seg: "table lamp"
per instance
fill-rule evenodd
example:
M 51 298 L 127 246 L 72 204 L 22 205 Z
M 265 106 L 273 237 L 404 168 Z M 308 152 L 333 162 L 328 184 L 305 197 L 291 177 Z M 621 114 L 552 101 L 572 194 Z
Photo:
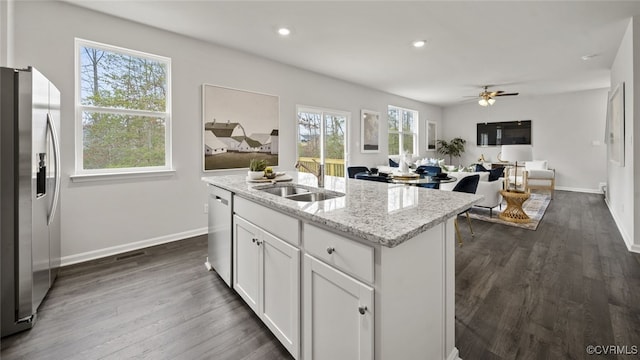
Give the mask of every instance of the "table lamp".
M 502 145 L 501 150 L 501 159 L 504 161 L 511 162 L 515 163 L 515 182 L 514 187 L 516 191 L 518 186 L 517 182 L 517 178 L 518 162 L 532 161 L 532 145 Z M 510 189 L 506 189 L 507 191 L 511 191 Z

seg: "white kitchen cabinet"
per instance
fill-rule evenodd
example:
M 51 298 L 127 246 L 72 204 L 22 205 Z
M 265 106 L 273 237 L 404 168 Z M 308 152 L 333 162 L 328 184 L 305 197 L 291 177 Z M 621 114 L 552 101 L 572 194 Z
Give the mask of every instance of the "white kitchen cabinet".
M 260 250 L 258 243 L 262 233 L 261 229 L 241 218 L 234 215 L 233 237 L 234 257 L 234 274 L 233 287 L 255 313 L 259 314 L 260 274 Z
M 374 323 L 374 289 L 337 269 L 307 254 L 304 258 L 304 294 L 303 298 L 304 316 L 304 359 L 322 360 L 327 359 L 373 359 Z
M 300 346 L 300 257 L 300 250 L 239 216 L 234 215 L 234 288 L 251 308 L 294 357 L 298 358 Z

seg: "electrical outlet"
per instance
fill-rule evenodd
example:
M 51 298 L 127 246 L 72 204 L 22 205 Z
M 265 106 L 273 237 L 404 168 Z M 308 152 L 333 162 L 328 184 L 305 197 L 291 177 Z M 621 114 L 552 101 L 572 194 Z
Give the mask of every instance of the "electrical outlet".
M 208 214 L 209 207 L 207 203 L 205 203 L 204 206 L 204 213 L 207 214 Z

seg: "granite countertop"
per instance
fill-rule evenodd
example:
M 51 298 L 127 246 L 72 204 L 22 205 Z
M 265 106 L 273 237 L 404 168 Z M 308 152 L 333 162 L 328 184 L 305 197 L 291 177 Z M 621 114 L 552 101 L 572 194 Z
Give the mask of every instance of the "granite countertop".
M 457 214 L 482 200 L 483 196 L 396 184 L 392 184 L 327 176 L 325 180 L 325 188 L 318 191 L 334 191 L 345 193 L 345 196 L 317 202 L 298 202 L 255 189 L 266 183 L 247 183 L 245 175 L 225 175 L 219 176 L 202 177 L 203 181 L 230 191 L 236 195 L 309 222 L 323 225 L 338 232 L 344 232 L 352 236 L 389 247 L 394 247 Z M 294 172 L 286 172 L 293 178 L 293 182 L 303 185 L 317 187 L 317 180 L 312 174 Z

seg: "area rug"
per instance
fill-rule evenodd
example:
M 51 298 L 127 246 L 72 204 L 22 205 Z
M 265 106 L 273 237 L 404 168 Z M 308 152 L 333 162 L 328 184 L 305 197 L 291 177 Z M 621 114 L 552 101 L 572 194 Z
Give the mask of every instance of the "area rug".
M 536 230 L 540 221 L 541 221 L 548 206 L 551 200 L 549 195 L 543 194 L 531 193 L 530 197 L 523 205 L 524 212 L 530 217 L 531 221 L 528 223 L 516 223 L 505 221 L 498 217 L 502 209 L 498 206 L 493 209 L 493 215 L 491 218 L 489 208 L 473 207 L 469 212 L 470 218 L 496 223 L 532 230 Z M 506 209 L 506 203 L 503 199 L 502 210 Z

